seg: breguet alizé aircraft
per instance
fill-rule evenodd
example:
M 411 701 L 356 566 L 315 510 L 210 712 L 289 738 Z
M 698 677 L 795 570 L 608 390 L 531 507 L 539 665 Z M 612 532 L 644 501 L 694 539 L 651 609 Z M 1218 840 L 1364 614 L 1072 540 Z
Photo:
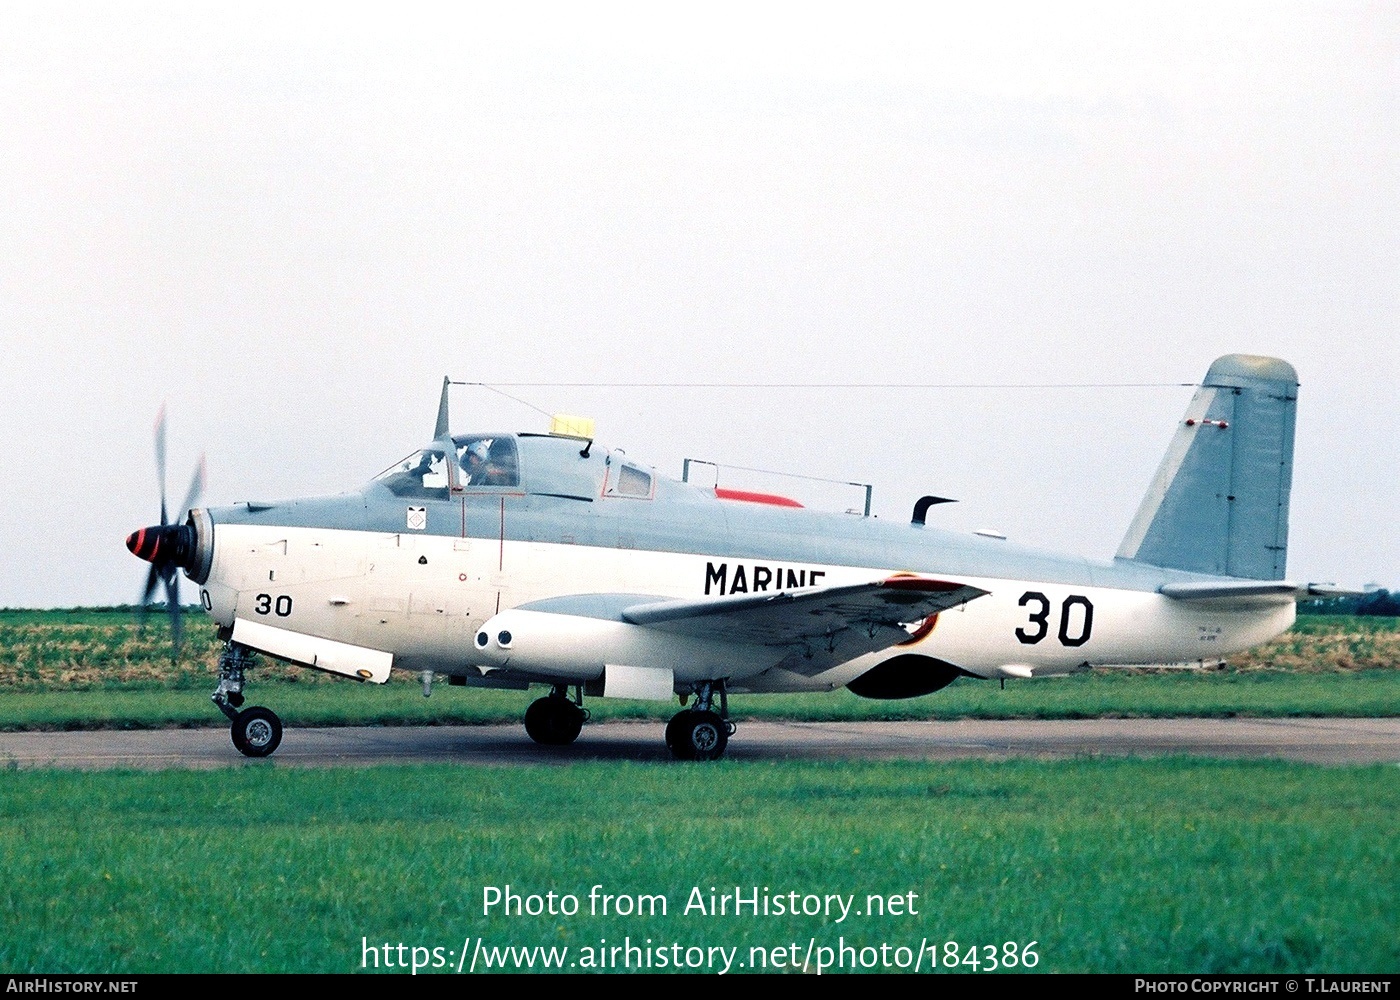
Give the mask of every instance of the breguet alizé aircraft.
M 588 421 L 542 433 L 449 433 L 446 380 L 433 440 L 356 492 L 332 497 L 190 509 L 183 523 L 163 523 L 131 534 L 129 550 L 151 563 L 146 598 L 162 580 L 176 612 L 178 571 L 193 580 L 225 643 L 213 700 L 231 720 L 234 745 L 247 756 L 268 756 L 281 742 L 282 723 L 267 707 L 241 708 L 252 652 L 378 684 L 397 669 L 447 676 L 455 686 L 524 689 L 535 683 L 553 688 L 525 710 L 526 732 L 540 744 L 570 744 L 587 718 L 584 695 L 681 701 L 665 740 L 678 759 L 717 759 L 734 730 L 726 709 L 729 692 L 827 691 L 842 687 L 869 698 L 906 698 L 937 691 L 958 677 L 1031 678 L 1099 667 L 1210 661 L 1270 639 L 1293 622 L 1297 598 L 1329 589 L 1284 580 L 1297 382 L 1293 367 L 1279 359 L 1231 354 L 1214 362 L 1197 391 L 1113 561 L 1097 562 L 1026 549 L 999 538 L 926 527 L 927 497 L 916 506 L 910 523 L 812 511 L 784 497 L 704 487 L 666 477 L 594 442 Z

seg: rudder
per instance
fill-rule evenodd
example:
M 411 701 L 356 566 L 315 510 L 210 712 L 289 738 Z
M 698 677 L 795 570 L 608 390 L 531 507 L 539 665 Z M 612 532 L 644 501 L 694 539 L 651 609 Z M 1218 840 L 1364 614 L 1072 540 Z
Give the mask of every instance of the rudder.
M 1198 389 L 1116 556 L 1156 566 L 1251 579 L 1277 580 L 1285 575 L 1295 416 L 1298 383 L 1295 369 L 1284 360 L 1248 355 L 1228 355 L 1215 360 Z

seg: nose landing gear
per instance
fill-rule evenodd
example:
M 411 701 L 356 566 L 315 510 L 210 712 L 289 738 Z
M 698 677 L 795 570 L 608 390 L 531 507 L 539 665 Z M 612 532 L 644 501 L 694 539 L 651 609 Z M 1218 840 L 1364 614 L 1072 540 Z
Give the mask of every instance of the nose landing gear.
M 256 758 L 268 757 L 279 746 L 283 731 L 281 720 L 268 708 L 257 706 L 239 711 L 244 702 L 243 688 L 245 671 L 253 662 L 253 649 L 230 640 L 222 651 L 219 662 L 218 685 L 210 698 L 231 722 L 231 739 L 236 749 L 246 756 Z

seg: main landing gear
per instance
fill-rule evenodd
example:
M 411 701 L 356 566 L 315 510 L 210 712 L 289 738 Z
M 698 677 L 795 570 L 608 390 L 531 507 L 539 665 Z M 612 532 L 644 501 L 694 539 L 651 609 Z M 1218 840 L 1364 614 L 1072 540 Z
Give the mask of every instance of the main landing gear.
M 588 711 L 582 707 L 582 689 L 576 686 L 574 699 L 568 698 L 567 685 L 555 685 L 550 695 L 534 700 L 527 709 L 524 719 L 527 734 L 537 743 L 549 746 L 561 746 L 571 744 L 579 735 L 583 725 L 589 717 Z
M 694 707 L 684 709 L 672 718 L 666 727 L 665 736 L 667 746 L 678 760 L 707 761 L 720 759 L 726 749 L 728 739 L 734 732 L 736 727 L 727 717 L 727 695 L 722 681 L 702 683 L 696 687 L 697 700 Z M 713 696 L 718 693 L 719 712 L 713 710 Z
M 257 706 L 239 710 L 244 703 L 243 688 L 245 670 L 252 664 L 253 652 L 250 648 L 229 640 L 221 654 L 219 662 L 219 684 L 210 698 L 231 721 L 231 736 L 234 747 L 246 756 L 257 758 L 269 756 L 277 749 L 283 734 L 282 723 L 276 714 L 269 709 Z

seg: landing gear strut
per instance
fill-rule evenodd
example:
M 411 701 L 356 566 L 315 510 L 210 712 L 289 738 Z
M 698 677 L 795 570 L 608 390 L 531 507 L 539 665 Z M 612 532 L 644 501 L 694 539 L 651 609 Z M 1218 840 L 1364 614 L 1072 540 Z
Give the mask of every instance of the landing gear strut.
M 576 687 L 573 701 L 568 697 L 566 685 L 556 685 L 550 694 L 531 703 L 525 714 L 524 721 L 527 734 L 537 743 L 550 746 L 561 746 L 570 744 L 577 738 L 589 716 L 588 711 L 582 707 L 582 687 Z
M 734 733 L 736 726 L 727 719 L 727 694 L 722 680 L 702 683 L 696 687 L 697 700 L 694 708 L 684 709 L 670 720 L 665 730 L 666 745 L 678 760 L 706 761 L 719 759 L 725 751 L 728 738 Z M 713 710 L 713 696 L 718 693 L 719 712 Z
M 282 737 L 283 727 L 277 715 L 269 709 L 257 706 L 239 711 L 244 702 L 243 688 L 245 671 L 252 663 L 254 654 L 251 648 L 230 640 L 222 651 L 219 662 L 218 685 L 210 698 L 231 721 L 231 736 L 234 747 L 246 756 L 258 758 L 269 756 L 276 750 Z

